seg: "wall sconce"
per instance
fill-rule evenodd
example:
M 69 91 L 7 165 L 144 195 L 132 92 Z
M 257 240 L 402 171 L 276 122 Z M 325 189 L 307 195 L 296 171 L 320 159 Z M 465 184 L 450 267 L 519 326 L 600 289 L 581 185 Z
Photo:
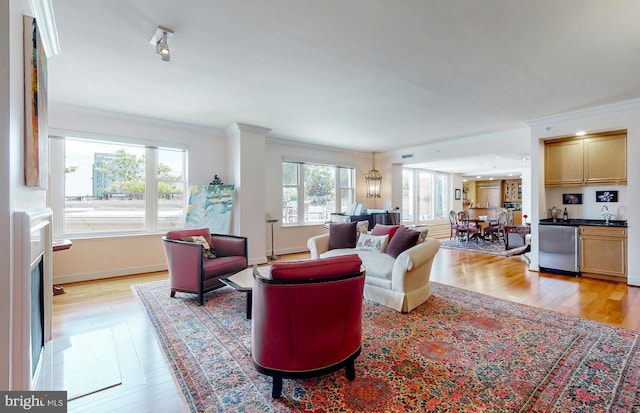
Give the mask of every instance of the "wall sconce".
M 170 51 L 168 43 L 168 38 L 174 34 L 172 30 L 165 28 L 159 25 L 151 38 L 149 42 L 152 44 L 156 45 L 156 53 L 160 55 L 163 61 L 170 61 Z
M 366 187 L 367 191 L 366 198 L 381 198 L 380 192 L 382 177 L 381 173 L 375 169 L 375 152 L 373 152 L 372 163 L 372 169 L 365 175 Z

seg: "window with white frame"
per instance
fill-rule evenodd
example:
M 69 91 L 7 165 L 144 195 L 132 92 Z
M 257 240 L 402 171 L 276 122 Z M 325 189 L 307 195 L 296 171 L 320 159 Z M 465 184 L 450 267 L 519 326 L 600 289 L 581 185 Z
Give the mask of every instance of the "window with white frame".
M 55 226 L 58 233 L 53 236 L 92 236 L 137 233 L 159 232 L 181 227 L 184 221 L 186 180 L 185 182 L 186 153 L 184 149 L 133 144 L 116 141 L 84 139 L 69 137 L 51 137 L 52 174 L 64 175 L 64 179 L 52 179 L 53 185 L 63 186 L 52 191 L 60 196 L 49 200 L 55 215 L 62 221 Z
M 402 215 L 404 223 L 411 224 L 423 224 L 427 222 L 446 218 L 448 208 L 447 181 L 448 175 L 417 169 L 404 168 L 402 173 L 403 189 Z
M 330 219 L 330 213 L 346 211 L 355 199 L 354 176 L 354 169 L 352 168 L 321 164 L 283 161 L 282 166 L 283 203 L 282 218 L 283 224 L 323 223 Z

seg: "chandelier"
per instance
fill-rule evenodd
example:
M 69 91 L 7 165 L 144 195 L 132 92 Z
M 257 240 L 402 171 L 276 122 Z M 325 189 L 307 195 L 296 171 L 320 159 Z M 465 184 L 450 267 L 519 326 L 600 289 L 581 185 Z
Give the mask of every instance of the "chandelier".
M 367 191 L 366 198 L 381 198 L 380 192 L 382 177 L 381 173 L 375 169 L 375 152 L 373 152 L 372 163 L 372 169 L 365 175 L 366 187 Z

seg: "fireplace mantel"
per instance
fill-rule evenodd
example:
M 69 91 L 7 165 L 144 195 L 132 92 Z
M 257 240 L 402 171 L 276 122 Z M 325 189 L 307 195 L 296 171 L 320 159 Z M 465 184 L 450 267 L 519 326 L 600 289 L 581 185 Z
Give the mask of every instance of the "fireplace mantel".
M 27 211 L 14 212 L 14 256 L 13 297 L 11 328 L 12 340 L 11 390 L 33 390 L 40 370 L 43 351 L 38 360 L 32 360 L 31 341 L 31 322 L 32 318 L 31 287 L 31 273 L 35 266 L 42 260 L 43 317 L 42 321 L 44 342 L 50 342 L 52 335 L 52 317 L 53 257 L 51 225 L 52 217 L 52 211 L 49 207 Z

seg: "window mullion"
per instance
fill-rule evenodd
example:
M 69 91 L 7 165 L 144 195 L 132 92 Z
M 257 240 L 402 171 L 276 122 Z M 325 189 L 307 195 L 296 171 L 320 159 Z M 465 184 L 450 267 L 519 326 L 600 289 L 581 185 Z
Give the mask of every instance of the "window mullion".
M 305 200 L 305 185 L 304 183 L 305 175 L 304 171 L 305 169 L 303 164 L 299 164 L 298 173 L 298 188 L 299 194 L 298 192 L 297 207 L 297 224 L 304 224 L 305 220 L 305 214 L 304 210 Z
M 145 151 L 145 225 L 145 230 L 152 231 L 156 229 L 158 220 L 158 178 L 157 174 L 158 166 L 158 153 L 157 148 L 147 147 Z

